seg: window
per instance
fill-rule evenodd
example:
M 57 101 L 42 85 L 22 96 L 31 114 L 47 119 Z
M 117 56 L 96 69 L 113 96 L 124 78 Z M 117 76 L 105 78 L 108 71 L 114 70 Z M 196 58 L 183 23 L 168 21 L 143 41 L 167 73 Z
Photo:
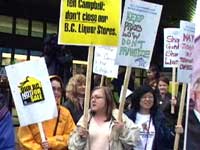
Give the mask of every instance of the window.
M 43 23 L 38 21 L 32 21 L 32 25 L 31 36 L 36 37 L 43 37 Z
M 12 33 L 12 24 L 13 18 L 12 17 L 0 15 L 0 32 L 8 33 Z
M 43 54 L 42 53 L 41 51 L 31 50 L 31 55 L 30 53 L 31 57 L 30 55 L 30 60 L 36 60 L 42 57 L 39 57 Z
M 55 24 L 47 23 L 47 34 L 57 33 L 57 25 Z
M 28 20 L 27 19 L 23 19 L 17 18 L 16 21 L 16 34 L 28 36 Z
M 11 53 L 12 49 L 10 48 L 1 48 L 2 56 L 2 64 L 0 65 L 7 66 L 5 65 L 10 65 L 11 63 Z

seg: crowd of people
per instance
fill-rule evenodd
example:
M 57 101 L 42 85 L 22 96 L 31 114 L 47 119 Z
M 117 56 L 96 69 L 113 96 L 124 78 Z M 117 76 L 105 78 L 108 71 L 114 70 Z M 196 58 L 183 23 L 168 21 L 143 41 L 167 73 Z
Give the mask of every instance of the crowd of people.
M 124 113 L 121 121 L 117 120 L 118 111 L 116 103 L 113 96 L 113 89 L 107 86 L 95 86 L 91 92 L 90 106 L 87 123 L 88 127 L 84 129 L 83 115 L 86 79 L 85 75 L 81 74 L 76 74 L 71 77 L 65 87 L 61 78 L 57 75 L 51 75 L 50 79 L 58 110 L 58 117 L 42 122 L 46 140 L 42 141 L 37 124 L 33 124 L 19 128 L 16 134 L 21 149 L 26 150 L 45 150 L 49 149 L 54 150 L 58 149 L 62 150 L 66 149 L 73 150 L 86 150 L 91 149 L 100 150 L 104 149 L 109 150 L 133 149 L 138 150 L 168 150 L 173 149 L 175 133 L 176 117 L 174 117 L 175 121 L 171 121 L 169 106 L 171 105 L 171 95 L 168 91 L 169 80 L 165 76 L 160 76 L 157 78 L 157 86 L 153 88 L 152 85 L 146 82 L 138 88 L 136 88 L 131 96 L 129 96 L 131 107 Z M 1 132 L 7 135 L 1 142 L 0 147 L 3 147 L 2 143 L 7 146 L 10 146 L 10 150 L 15 149 L 14 133 L 10 114 L 7 108 L 1 102 L 1 117 L 0 115 L 1 126 L 5 123 L 7 123 L 6 128 L 10 128 L 12 130 L 5 130 Z M 2 95 L 0 99 L 5 99 Z
M 40 136 L 40 132 L 37 124 L 32 124 L 27 126 L 19 127 L 16 135 L 21 150 L 94 150 L 156 150 L 172 150 L 173 148 L 175 135 L 175 129 L 181 133 L 181 129 L 177 130 L 176 126 L 177 116 L 170 113 L 171 102 L 174 105 L 177 111 L 177 98 L 173 99 L 168 90 L 169 84 L 168 78 L 160 74 L 156 65 L 152 65 L 148 71 L 147 69 L 147 77 L 143 84 L 136 89 L 134 81 L 135 77 L 135 70 L 133 69 L 131 74 L 131 78 L 128 87 L 134 92 L 128 97 L 129 103 L 126 110 L 126 107 L 122 116 L 122 120 L 118 120 L 118 107 L 119 103 L 113 96 L 115 92 L 120 95 L 121 88 L 124 78 L 124 71 L 121 71 L 117 79 L 110 82 L 109 85 L 99 86 L 96 80 L 93 88 L 91 92 L 90 105 L 88 117 L 86 121 L 83 116 L 85 92 L 86 78 L 84 74 L 75 74 L 63 82 L 63 79 L 58 70 L 53 71 L 55 65 L 51 66 L 48 53 L 48 46 L 45 49 L 46 61 L 50 62 L 47 67 L 49 67 L 50 81 L 57 105 L 58 115 L 56 118 L 42 122 L 42 126 L 45 134 L 45 141 L 42 140 Z M 15 138 L 10 113 L 4 103 L 6 98 L 1 93 L 0 114 L 0 150 L 15 150 Z M 56 57 L 64 60 L 65 56 Z M 87 121 L 87 129 L 83 124 Z M 53 41 L 49 40 L 51 45 L 53 45 Z

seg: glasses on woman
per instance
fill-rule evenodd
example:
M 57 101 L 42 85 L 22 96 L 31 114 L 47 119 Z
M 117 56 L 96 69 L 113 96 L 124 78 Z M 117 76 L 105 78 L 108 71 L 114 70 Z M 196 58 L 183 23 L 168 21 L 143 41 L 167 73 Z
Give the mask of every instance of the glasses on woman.
M 150 100 L 153 100 L 155 98 L 152 96 L 145 96 L 140 98 L 143 100 L 148 99 Z
M 53 91 L 56 92 L 54 91 L 62 92 L 62 88 L 60 87 L 52 87 Z

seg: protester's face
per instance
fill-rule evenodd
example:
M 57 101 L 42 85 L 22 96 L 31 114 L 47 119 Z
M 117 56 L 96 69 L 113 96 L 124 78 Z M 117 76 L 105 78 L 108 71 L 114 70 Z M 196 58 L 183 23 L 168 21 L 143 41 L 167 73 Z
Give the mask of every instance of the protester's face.
M 150 110 L 154 103 L 154 98 L 152 93 L 150 92 L 145 93 L 141 98 L 140 101 L 140 107 L 141 109 Z
M 104 91 L 102 89 L 98 89 L 94 91 L 93 92 L 91 96 L 91 100 L 90 104 L 91 106 L 91 110 L 95 112 L 105 112 L 106 108 L 106 101 Z
M 150 79 L 154 79 L 156 74 L 156 72 L 150 69 L 150 70 L 147 71 L 147 78 Z
M 52 80 L 51 83 L 53 91 L 56 101 L 57 104 L 59 104 L 62 96 L 62 90 L 60 82 L 59 82 L 56 80 Z
M 84 96 L 85 94 L 85 83 L 81 83 L 80 85 L 77 85 L 77 92 L 79 96 Z
M 160 94 L 166 94 L 168 91 L 168 84 L 166 82 L 160 81 L 159 80 L 158 87 Z

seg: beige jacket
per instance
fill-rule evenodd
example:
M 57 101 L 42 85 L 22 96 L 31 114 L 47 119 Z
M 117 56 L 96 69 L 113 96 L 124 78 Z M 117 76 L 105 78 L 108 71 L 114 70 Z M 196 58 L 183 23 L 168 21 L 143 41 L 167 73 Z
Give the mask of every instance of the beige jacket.
M 110 150 L 132 150 L 135 145 L 140 141 L 139 134 L 140 131 L 138 126 L 136 126 L 124 113 L 122 117 L 125 126 L 122 131 L 121 130 L 119 134 L 113 126 L 114 124 L 112 120 L 110 139 L 111 139 L 110 147 Z M 89 140 L 87 139 L 80 138 L 76 129 L 71 136 L 69 140 L 68 150 L 90 150 L 89 145 Z M 115 119 L 116 119 L 119 111 L 116 109 L 114 109 L 112 114 L 114 118 Z M 83 117 L 81 117 L 81 118 L 77 124 L 77 126 L 82 126 L 83 128 Z M 90 118 L 90 114 L 89 117 L 87 118 Z

